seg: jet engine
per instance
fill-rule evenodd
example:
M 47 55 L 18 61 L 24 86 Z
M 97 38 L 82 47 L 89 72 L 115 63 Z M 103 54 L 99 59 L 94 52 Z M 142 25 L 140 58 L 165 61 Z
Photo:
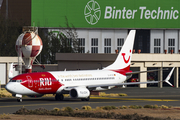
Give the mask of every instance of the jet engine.
M 87 88 L 83 87 L 76 87 L 72 89 L 71 88 L 70 94 L 71 98 L 88 98 L 90 96 L 90 92 Z

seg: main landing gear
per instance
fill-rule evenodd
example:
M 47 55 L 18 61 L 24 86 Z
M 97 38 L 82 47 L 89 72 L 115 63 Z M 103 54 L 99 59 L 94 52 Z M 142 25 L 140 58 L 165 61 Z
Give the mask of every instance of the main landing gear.
M 81 101 L 89 101 L 90 99 L 90 97 L 86 98 L 81 98 Z
M 62 94 L 56 94 L 55 99 L 55 100 L 59 101 L 63 101 L 64 99 L 64 95 Z
M 64 95 L 62 94 L 56 94 L 55 99 L 55 100 L 59 101 L 63 101 L 64 99 Z M 90 97 L 86 97 L 88 98 L 81 98 L 81 101 L 89 101 L 90 99 Z

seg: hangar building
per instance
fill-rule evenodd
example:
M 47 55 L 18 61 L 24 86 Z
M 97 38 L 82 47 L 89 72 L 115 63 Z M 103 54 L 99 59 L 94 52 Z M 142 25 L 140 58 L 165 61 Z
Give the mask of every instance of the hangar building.
M 180 0 L 174 0 L 171 1 L 167 0 L 153 0 L 149 1 L 141 0 L 76 0 L 78 1 L 70 0 L 13 0 L 3 0 L 0 11 L 2 15 L 13 20 L 22 21 L 28 26 L 36 26 L 43 29 L 47 32 L 54 32 L 60 34 L 61 32 L 60 28 L 66 28 L 66 20 L 75 27 L 78 34 L 78 38 L 81 42 L 81 46 L 83 49 L 82 53 L 115 53 L 115 50 L 121 51 L 120 50 L 128 33 L 130 29 L 137 29 L 134 47 L 135 53 L 139 52 L 144 53 L 152 53 L 159 54 L 163 55 L 171 53 L 178 54 L 180 51 L 180 6 L 179 8 Z M 148 67 L 164 67 L 162 63 L 162 65 L 158 66 L 153 65 Z M 179 73 L 178 66 L 176 66 L 178 73 Z M 150 54 L 144 54 L 144 56 L 148 56 Z M 147 69 L 147 65 L 142 67 Z M 176 81 L 178 81 L 178 77 L 176 77 Z M 146 80 L 148 78 L 142 78 Z M 165 66 L 168 67 L 173 67 L 171 66 Z M 138 59 L 141 61 L 141 58 Z M 178 61 L 178 59 L 174 61 Z
M 19 21 L 24 22 L 28 26 L 35 26 L 46 29 L 48 32 L 52 31 L 57 33 L 62 31 L 59 31 L 59 26 L 66 28 L 66 17 L 68 22 L 74 26 L 77 30 L 78 36 L 82 44 L 80 45 L 85 49 L 81 52 L 86 53 L 88 52 L 93 53 L 115 53 L 116 49 L 120 50 L 128 33 L 129 29 L 137 29 L 135 44 L 134 48 L 137 53 L 139 49 L 143 53 L 161 53 L 168 52 L 179 53 L 180 47 L 180 30 L 179 32 L 180 24 L 180 9 L 179 5 L 180 1 L 176 0 L 171 1 L 167 0 L 153 0 L 149 1 L 139 0 L 113 0 L 109 1 L 99 0 L 76 0 L 78 1 L 70 0 L 51 0 L 53 1 L 45 0 L 12 0 L 3 0 L 1 8 L 1 14 L 8 18 Z

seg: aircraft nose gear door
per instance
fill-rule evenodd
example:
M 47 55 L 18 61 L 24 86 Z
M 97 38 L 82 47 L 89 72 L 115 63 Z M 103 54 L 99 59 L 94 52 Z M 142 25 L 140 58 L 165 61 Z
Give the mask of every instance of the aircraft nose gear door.
M 26 76 L 26 77 L 28 81 L 28 87 L 33 87 L 33 81 L 31 77 L 32 76 Z

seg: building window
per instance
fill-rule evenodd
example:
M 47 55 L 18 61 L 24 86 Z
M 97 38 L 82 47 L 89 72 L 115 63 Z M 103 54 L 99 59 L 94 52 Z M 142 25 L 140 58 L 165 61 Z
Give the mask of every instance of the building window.
M 104 53 L 111 53 L 111 38 L 105 38 L 104 41 Z
M 98 53 L 98 47 L 91 47 L 91 53 Z
M 91 49 L 91 53 L 98 53 L 98 38 L 91 38 L 91 47 L 92 45 Z
M 67 38 L 67 44 L 72 47 L 73 43 L 72 45 L 72 38 Z
M 85 38 L 78 38 L 79 46 L 79 53 L 85 53 Z
M 174 38 L 170 38 L 169 40 L 168 38 L 168 53 L 172 53 L 171 52 L 172 49 L 174 54 L 175 50 L 175 39 Z
M 117 49 L 119 53 L 124 43 L 124 38 L 117 38 Z
M 160 53 L 161 51 L 161 39 L 159 38 L 155 38 L 154 41 L 154 53 Z

